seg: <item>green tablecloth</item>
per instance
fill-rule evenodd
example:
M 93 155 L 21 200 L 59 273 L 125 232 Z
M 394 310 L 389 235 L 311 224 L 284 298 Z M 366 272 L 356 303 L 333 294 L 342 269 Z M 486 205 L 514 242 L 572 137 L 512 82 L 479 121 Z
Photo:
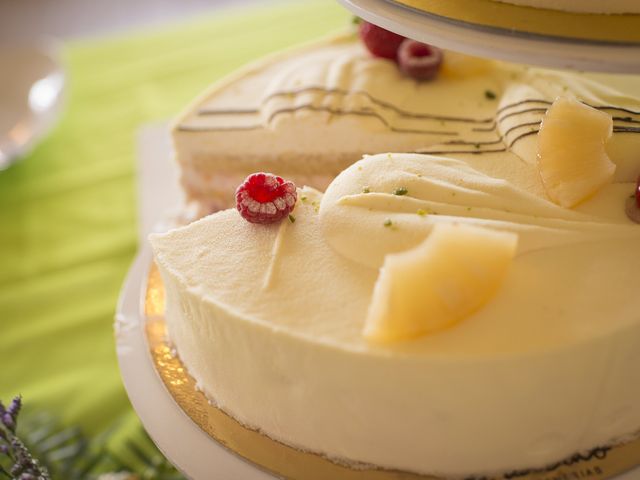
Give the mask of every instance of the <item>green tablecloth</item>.
M 115 355 L 112 325 L 118 294 L 128 268 L 136 252 L 135 134 L 141 123 L 172 117 L 213 81 L 256 57 L 348 26 L 349 14 L 333 0 L 306 1 L 220 12 L 181 25 L 120 38 L 72 42 L 65 47 L 65 59 L 69 78 L 67 104 L 60 123 L 29 157 L 0 174 L 0 399 L 6 400 L 20 392 L 28 405 L 58 414 L 65 423 L 78 424 L 94 435 L 122 417 L 130 426 L 136 422 L 121 383 Z

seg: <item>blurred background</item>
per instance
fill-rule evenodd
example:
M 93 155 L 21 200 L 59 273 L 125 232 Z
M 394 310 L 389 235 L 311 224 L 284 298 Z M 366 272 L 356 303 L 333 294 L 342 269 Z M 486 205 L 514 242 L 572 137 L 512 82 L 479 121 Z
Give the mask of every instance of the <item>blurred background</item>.
M 274 3 L 274 0 L 112 0 L 108 2 L 73 0 L 2 0 L 0 4 L 0 17 L 2 25 L 0 32 L 0 40 L 20 38 L 30 38 L 40 35 L 52 36 L 64 39 L 74 39 L 110 35 L 141 27 L 156 26 L 202 14 L 214 14 L 219 8 L 239 7 L 247 5 Z
M 117 302 L 125 278 L 138 249 L 140 167 L 138 163 L 139 132 L 151 124 L 163 128 L 207 86 L 246 63 L 263 55 L 349 27 L 351 16 L 333 0 L 278 1 L 268 0 L 114 0 L 105 2 L 74 0 L 0 0 L 0 362 L 0 422 L 8 422 L 4 406 L 16 417 L 17 403 L 11 401 L 20 394 L 24 406 L 18 416 L 18 435 L 37 458 L 48 467 L 53 477 L 67 480 L 100 478 L 181 478 L 146 437 L 124 391 L 117 363 L 113 326 Z M 0 447 L 0 473 L 15 461 Z M 143 173 L 148 184 L 156 183 L 153 161 Z M 169 146 L 161 146 L 159 155 L 170 158 Z M 117 477 L 104 475 L 109 472 L 123 472 Z

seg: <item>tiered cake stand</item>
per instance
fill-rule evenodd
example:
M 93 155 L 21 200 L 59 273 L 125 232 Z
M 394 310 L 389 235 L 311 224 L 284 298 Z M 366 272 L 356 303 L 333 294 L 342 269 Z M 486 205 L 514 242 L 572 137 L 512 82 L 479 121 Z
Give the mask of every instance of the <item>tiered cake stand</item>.
M 474 55 L 516 62 L 557 68 L 617 73 L 640 73 L 640 15 L 580 14 L 516 6 L 489 0 L 338 0 L 356 15 L 389 30 L 417 40 Z
M 123 379 L 131 401 L 147 430 L 161 450 L 187 477 L 195 480 L 216 479 L 265 480 L 274 476 L 301 479 L 431 479 L 407 473 L 349 469 L 317 456 L 292 449 L 244 427 L 208 403 L 171 349 L 164 335 L 164 301 L 161 280 L 152 265 L 151 253 L 146 245 L 132 267 L 123 289 L 116 318 L 116 342 Z M 615 73 L 640 73 L 640 15 L 580 15 L 512 6 L 488 0 L 338 0 L 359 17 L 411 38 L 474 55 L 551 67 Z M 588 458 L 558 466 L 554 471 L 532 472 L 521 480 L 580 479 L 599 480 L 627 470 L 637 463 L 640 456 L 640 441 L 596 452 Z M 143 140 L 141 162 L 143 224 L 151 224 L 150 218 L 165 207 L 158 204 L 158 198 L 167 199 L 166 191 L 172 191 L 176 182 L 175 173 L 168 162 L 159 162 L 159 158 L 170 150 L 148 150 L 151 145 L 168 145 L 161 133 Z M 615 480 L 634 480 L 640 478 L 640 469 L 618 476 Z M 145 170 L 153 170 L 154 188 L 145 190 Z M 167 187 L 160 196 L 158 183 Z M 180 203 L 176 194 L 174 206 Z

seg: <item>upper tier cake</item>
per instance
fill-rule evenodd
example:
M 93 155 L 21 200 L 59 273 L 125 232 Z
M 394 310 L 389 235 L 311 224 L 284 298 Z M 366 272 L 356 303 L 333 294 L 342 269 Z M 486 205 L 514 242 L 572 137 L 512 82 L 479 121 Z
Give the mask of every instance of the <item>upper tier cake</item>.
M 584 13 L 612 14 L 635 13 L 640 13 L 640 1 L 636 0 L 495 0 L 500 2 L 530 7 L 565 11 L 569 12 Z
M 423 82 L 404 76 L 393 61 L 373 57 L 354 35 L 333 38 L 274 56 L 254 64 L 211 88 L 181 115 L 172 129 L 176 153 L 182 172 L 182 183 L 190 200 L 199 201 L 205 213 L 232 205 L 235 188 L 250 173 L 259 170 L 270 171 L 315 188 L 324 189 L 337 174 L 364 155 L 390 151 L 433 153 L 466 157 L 508 149 L 524 152 L 534 139 L 536 127 L 549 104 L 559 95 L 571 92 L 584 101 L 615 114 L 614 137 L 608 148 L 620 153 L 620 171 L 624 172 L 632 158 L 622 158 L 630 143 L 640 149 L 640 136 L 627 133 L 640 119 L 640 105 L 607 88 L 575 75 L 553 73 L 473 58 L 446 51 L 442 68 L 436 80 Z

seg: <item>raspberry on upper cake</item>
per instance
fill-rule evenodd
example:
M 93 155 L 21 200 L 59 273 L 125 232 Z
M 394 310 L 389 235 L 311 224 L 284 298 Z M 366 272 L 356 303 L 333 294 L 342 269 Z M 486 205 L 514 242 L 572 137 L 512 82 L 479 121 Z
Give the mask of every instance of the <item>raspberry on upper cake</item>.
M 397 59 L 400 70 L 410 77 L 420 80 L 429 80 L 434 78 L 437 74 L 442 62 L 443 56 L 442 52 L 439 48 L 409 39 L 402 41 L 397 54 Z
M 387 30 L 371 23 L 361 20 L 359 31 L 361 39 L 369 51 L 376 56 L 393 60 L 396 59 L 398 50 L 405 37 Z
M 278 222 L 287 217 L 294 207 L 297 199 L 297 193 L 295 184 L 271 173 L 260 172 L 249 175 L 236 191 L 236 207 L 243 218 L 251 223 L 266 224 Z

